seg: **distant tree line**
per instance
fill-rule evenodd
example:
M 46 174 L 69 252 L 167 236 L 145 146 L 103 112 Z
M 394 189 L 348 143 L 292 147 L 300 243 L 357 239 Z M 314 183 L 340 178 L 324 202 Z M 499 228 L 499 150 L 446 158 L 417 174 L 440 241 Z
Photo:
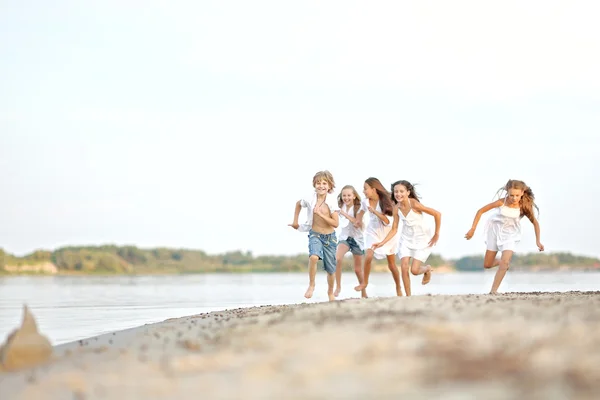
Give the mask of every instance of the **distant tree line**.
M 104 245 L 102 246 L 65 247 L 52 251 L 39 250 L 23 257 L 16 257 L 0 249 L 0 272 L 4 271 L 4 265 L 16 266 L 52 263 L 63 273 L 141 274 L 148 273 L 192 273 L 215 272 L 284 272 L 305 271 L 307 264 L 307 254 L 302 254 L 291 256 L 255 256 L 250 252 L 234 251 L 216 255 L 211 255 L 199 250 L 161 248 L 143 249 L 133 246 Z M 513 256 L 512 265 L 517 268 L 529 268 L 533 267 L 556 268 L 563 266 L 582 268 L 600 268 L 600 259 L 573 255 L 569 253 L 531 253 Z M 467 256 L 457 259 L 445 259 L 437 254 L 432 254 L 427 262 L 435 267 L 445 265 L 460 271 L 478 271 L 482 269 L 483 256 Z M 347 268 L 351 268 L 351 262 L 346 262 Z

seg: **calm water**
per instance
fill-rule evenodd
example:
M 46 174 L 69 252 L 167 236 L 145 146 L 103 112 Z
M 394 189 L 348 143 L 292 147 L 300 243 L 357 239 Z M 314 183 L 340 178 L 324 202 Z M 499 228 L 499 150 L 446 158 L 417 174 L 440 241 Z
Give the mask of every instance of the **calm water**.
M 264 274 L 222 274 L 124 277 L 67 277 L 63 276 L 41 277 L 0 277 L 0 340 L 3 341 L 9 332 L 20 323 L 23 303 L 29 305 L 37 319 L 41 331 L 49 337 L 54 345 L 87 337 L 173 318 L 211 311 L 250 306 L 303 303 L 308 278 L 306 273 Z M 563 291 L 577 290 L 581 291 L 600 290 L 600 273 L 588 272 L 523 273 L 510 271 L 500 289 L 504 292 Z M 420 285 L 420 277 L 412 277 L 412 295 L 433 294 L 453 294 L 488 293 L 493 279 L 494 271 L 433 275 L 431 283 L 426 286 Z M 393 281 L 389 273 L 374 273 L 371 278 L 368 294 L 372 297 L 385 297 L 395 295 Z M 353 289 L 356 279 L 350 271 L 343 276 L 343 288 L 340 298 L 359 297 Z M 325 274 L 319 270 L 315 295 L 309 302 L 327 301 Z

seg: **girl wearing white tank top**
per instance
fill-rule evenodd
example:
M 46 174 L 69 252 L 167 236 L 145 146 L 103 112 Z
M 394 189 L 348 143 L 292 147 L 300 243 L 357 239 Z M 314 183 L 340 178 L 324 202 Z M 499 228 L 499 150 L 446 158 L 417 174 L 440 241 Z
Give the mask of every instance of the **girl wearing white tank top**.
M 373 243 L 383 240 L 391 229 L 391 218 L 393 215 L 393 207 L 390 194 L 383 186 L 377 178 L 371 177 L 365 181 L 363 189 L 366 199 L 363 200 L 358 217 L 360 220 L 365 212 L 369 212 L 369 221 L 365 230 L 365 245 L 366 253 L 364 263 L 364 279 L 362 283 L 354 288 L 357 291 L 364 291 L 368 285 L 372 261 L 374 257 L 380 259 L 387 258 L 388 267 L 394 280 L 397 296 L 403 296 L 400 284 L 400 275 L 395 261 L 397 245 L 397 240 L 391 240 L 388 245 L 375 249 L 371 247 Z
M 481 217 L 485 212 L 494 209 L 498 210 L 488 219 L 485 229 L 486 244 L 487 248 L 484 259 L 484 269 L 499 267 L 496 273 L 490 294 L 496 294 L 503 279 L 509 267 L 512 256 L 521 238 L 520 221 L 524 215 L 532 222 L 536 237 L 536 241 L 539 251 L 543 251 L 544 247 L 540 241 L 540 229 L 539 224 L 534 214 L 534 208 L 539 211 L 534 201 L 535 197 L 531 189 L 523 181 L 509 180 L 504 187 L 499 190 L 499 194 L 506 193 L 497 200 L 486 205 L 477 211 L 471 228 L 464 237 L 468 240 L 472 238 Z M 496 255 L 499 250 L 502 257 L 498 260 Z
M 431 278 L 432 266 L 423 264 L 429 256 L 433 246 L 438 242 L 441 223 L 441 213 L 433 208 L 426 207 L 421 203 L 413 185 L 404 179 L 391 184 L 392 199 L 395 204 L 394 209 L 394 221 L 391 230 L 383 241 L 373 244 L 372 248 L 378 248 L 392 239 L 398 230 L 399 220 L 404 221 L 400 235 L 398 255 L 401 261 L 401 271 L 407 297 L 411 295 L 409 268 L 413 275 L 423 275 L 422 284 L 428 284 Z M 423 213 L 433 216 L 435 223 L 435 231 L 433 236 L 423 217 Z

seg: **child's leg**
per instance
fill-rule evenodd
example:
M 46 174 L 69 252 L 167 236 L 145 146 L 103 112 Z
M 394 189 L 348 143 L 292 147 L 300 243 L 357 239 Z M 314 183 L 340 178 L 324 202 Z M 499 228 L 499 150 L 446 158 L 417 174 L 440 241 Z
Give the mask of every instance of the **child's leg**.
M 363 283 L 364 279 L 363 268 L 363 256 L 361 255 L 353 255 L 354 261 L 354 268 L 357 279 L 359 283 L 359 285 Z M 361 291 L 361 297 L 363 298 L 367 298 L 366 288 Z
M 334 285 L 336 277 L 336 262 L 337 246 L 338 248 L 335 232 L 323 239 L 323 266 L 327 274 L 328 291 L 327 292 L 329 301 L 335 301 L 334 290 Z
M 500 260 L 496 259 L 497 251 L 490 250 L 486 250 L 486 252 L 484 258 L 484 268 L 488 269 L 491 268 L 498 266 L 500 262 Z
M 323 243 L 321 242 L 320 235 L 310 230 L 309 235 L 309 286 L 305 294 L 305 298 L 311 298 L 313 294 L 315 286 L 315 279 L 317 268 L 317 264 L 318 260 L 323 258 Z
M 341 284 L 342 268 L 344 255 L 348 252 L 349 248 L 345 243 L 339 243 L 337 248 L 336 259 L 336 269 L 335 276 L 336 288 L 334 292 L 334 296 L 337 297 L 341 290 Z
M 503 250 L 501 256 L 501 258 L 498 264 L 499 266 L 495 276 L 490 294 L 496 294 L 499 287 L 509 267 L 513 252 L 512 250 Z
M 335 277 L 335 273 L 329 273 L 327 274 L 328 292 L 328 297 L 329 301 L 333 301 L 335 300 L 334 289 Z
M 400 259 L 401 263 L 401 271 L 402 279 L 404 287 L 406 294 L 406 296 L 411 296 L 411 285 L 409 271 L 409 265 L 410 257 L 404 257 Z
M 369 277 L 370 273 L 372 260 L 374 255 L 374 251 L 371 249 L 366 250 L 366 254 L 364 262 L 363 278 L 363 282 L 357 286 L 355 288 L 356 291 L 361 291 L 365 290 L 368 285 L 369 281 Z
M 311 255 L 309 258 L 309 285 L 307 290 L 305 294 L 305 298 L 311 298 L 313 294 L 315 286 L 315 280 L 317 268 L 317 263 L 319 259 L 320 258 L 316 255 Z
M 386 256 L 388 264 L 388 268 L 392 274 L 395 284 L 397 295 L 398 296 L 403 296 L 400 284 L 400 277 L 398 269 L 395 262 L 396 254 L 391 254 L 393 255 L 388 255 Z
M 431 276 L 432 267 L 429 265 L 423 265 L 423 262 L 414 258 L 413 259 L 410 270 L 413 275 L 419 275 L 424 274 L 422 281 L 423 286 L 424 285 L 430 282 Z

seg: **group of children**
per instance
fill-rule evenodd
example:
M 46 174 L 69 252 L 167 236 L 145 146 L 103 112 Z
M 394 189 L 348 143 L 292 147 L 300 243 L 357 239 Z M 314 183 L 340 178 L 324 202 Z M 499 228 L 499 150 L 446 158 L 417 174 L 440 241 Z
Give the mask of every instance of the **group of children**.
M 400 283 L 401 278 L 407 296 L 411 296 L 411 285 L 409 271 L 414 275 L 423 275 L 422 284 L 430 283 L 432 267 L 425 264 L 439 238 L 441 215 L 439 211 L 423 205 L 413 185 L 404 179 L 394 182 L 389 193 L 377 178 L 371 177 L 365 180 L 363 187 L 364 200 L 350 184 L 343 187 L 336 200 L 332 194 L 335 187 L 335 180 L 329 171 L 318 171 L 313 178 L 314 193 L 296 203 L 293 223 L 288 225 L 302 232 L 308 232 L 309 244 L 309 285 L 304 297 L 311 298 L 314 293 L 317 264 L 320 259 L 327 274 L 329 301 L 334 301 L 341 291 L 342 260 L 348 251 L 352 252 L 358 284 L 355 288 L 363 298 L 367 297 L 367 289 L 373 258 L 386 259 L 394 280 L 397 296 L 403 295 Z M 496 213 L 489 218 L 485 230 L 487 248 L 484 259 L 484 268 L 498 267 L 490 293 L 496 293 L 509 267 L 512 255 L 521 237 L 520 219 L 525 216 L 533 223 L 538 249 L 543 252 L 544 247 L 540 242 L 540 228 L 534 213 L 535 204 L 533 192 L 523 181 L 510 180 L 499 191 L 499 199 L 478 209 L 471 228 L 464 237 L 468 240 L 472 238 L 481 216 L 489 210 L 497 209 Z M 434 217 L 435 225 L 433 234 L 424 219 L 424 213 Z M 298 221 L 302 207 L 307 209 L 307 221 L 301 226 Z M 363 215 L 368 214 L 368 223 L 363 227 Z M 341 226 L 339 241 L 334 230 Z M 400 273 L 396 264 L 396 253 L 400 260 Z M 496 260 L 497 251 L 501 251 L 501 258 Z M 399 232 L 400 220 L 403 226 Z

